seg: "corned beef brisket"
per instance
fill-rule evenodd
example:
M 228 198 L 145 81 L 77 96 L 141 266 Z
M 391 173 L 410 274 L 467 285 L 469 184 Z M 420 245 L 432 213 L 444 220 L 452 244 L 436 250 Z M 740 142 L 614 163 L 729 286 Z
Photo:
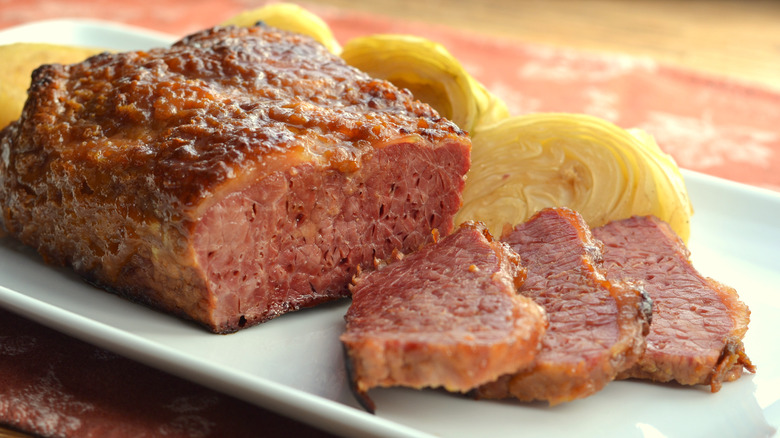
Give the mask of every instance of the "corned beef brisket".
M 542 346 L 533 366 L 502 377 L 496 381 L 477 388 L 474 393 L 481 398 L 499 398 L 514 397 L 523 401 L 544 400 L 553 405 L 586 397 L 600 390 L 620 373 L 634 365 L 644 351 L 651 315 L 651 305 L 645 294 L 629 283 L 607 281 L 602 268 L 600 243 L 594 239 L 587 225 L 579 214 L 567 208 L 549 208 L 540 211 L 525 223 L 518 225 L 502 236 L 503 241 L 519 254 L 528 272 L 526 281 L 520 289 L 520 293 L 534 300 L 546 310 L 550 322 L 542 341 Z
M 410 252 L 431 240 L 431 229 L 450 234 L 470 160 L 470 143 L 466 134 L 405 91 L 355 70 L 308 37 L 259 26 L 251 28 L 214 28 L 191 35 L 169 48 L 117 54 L 102 54 L 70 66 L 48 65 L 36 69 L 23 115 L 0 135 L 0 226 L 38 251 L 48 263 L 70 266 L 89 281 L 124 296 L 196 321 L 215 332 L 230 332 L 305 306 L 348 295 L 347 285 L 357 269 L 389 256 L 393 251 Z
M 615 280 L 628 278 L 641 283 L 654 302 L 654 313 L 646 351 L 637 364 L 621 374 L 622 378 L 633 377 L 665 382 L 672 381 L 687 385 L 704 384 L 710 385 L 712 392 L 719 391 L 722 382 L 734 380 L 740 376 L 744 368 L 754 372 L 754 367 L 745 353 L 742 339 L 747 331 L 750 313 L 748 307 L 740 300 L 735 290 L 712 279 L 703 277 L 694 267 L 689 259 L 690 252 L 668 224 L 653 216 L 644 216 L 615 221 L 593 230 L 594 235 L 604 243 L 604 263 L 608 278 Z
M 353 290 L 353 301 L 346 315 L 346 331 L 341 337 L 347 356 L 347 362 L 358 398 L 370 409 L 374 409 L 365 393 L 372 387 L 404 386 L 413 388 L 442 387 L 450 391 L 463 392 L 530 365 L 536 356 L 547 323 L 544 311 L 530 299 L 518 294 L 516 289 L 525 281 L 526 272 L 519 257 L 504 244 L 494 240 L 485 227 L 477 223 L 465 223 L 452 234 L 378 270 L 357 276 Z

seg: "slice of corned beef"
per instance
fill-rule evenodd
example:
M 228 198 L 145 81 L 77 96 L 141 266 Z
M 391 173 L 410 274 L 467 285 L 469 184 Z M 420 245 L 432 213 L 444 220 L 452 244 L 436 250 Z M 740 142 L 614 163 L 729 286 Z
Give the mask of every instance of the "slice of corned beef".
M 686 385 L 709 384 L 713 393 L 719 391 L 722 382 L 734 380 L 742 374 L 743 369 L 755 370 L 744 351 L 742 339 L 747 331 L 750 313 L 748 307 L 740 301 L 735 290 L 712 279 L 703 277 L 690 262 L 688 248 L 666 223 L 653 216 L 644 216 L 615 221 L 594 230 L 594 235 L 604 243 L 604 263 L 609 279 L 631 278 L 641 283 L 654 302 L 654 313 L 645 353 L 636 365 L 623 373 L 621 377 L 634 377 L 664 382 L 673 381 Z
M 552 405 L 588 396 L 600 390 L 620 373 L 633 365 L 644 350 L 651 310 L 651 305 L 643 293 L 632 285 L 607 281 L 600 266 L 601 252 L 600 246 L 579 214 L 567 208 L 549 208 L 539 212 L 527 222 L 516 226 L 501 239 L 510 245 L 520 256 L 528 271 L 527 280 L 520 289 L 520 293 L 534 300 L 547 311 L 549 327 L 542 341 L 542 347 L 533 366 L 505 376 L 476 390 L 476 396 L 483 398 L 501 398 L 514 397 L 523 401 L 539 400 L 548 402 Z
M 517 294 L 517 288 L 525 279 L 525 270 L 520 264 L 520 258 L 505 245 L 492 239 L 486 228 L 480 224 L 468 223 L 461 226 L 454 234 L 379 269 L 356 277 L 353 289 L 353 301 L 346 315 L 346 331 L 341 337 L 347 356 L 347 360 L 356 393 L 369 410 L 374 409 L 365 392 L 374 387 L 404 386 L 413 388 L 436 387 L 463 392 L 529 365 L 537 354 L 546 323 L 544 311 L 529 299 Z

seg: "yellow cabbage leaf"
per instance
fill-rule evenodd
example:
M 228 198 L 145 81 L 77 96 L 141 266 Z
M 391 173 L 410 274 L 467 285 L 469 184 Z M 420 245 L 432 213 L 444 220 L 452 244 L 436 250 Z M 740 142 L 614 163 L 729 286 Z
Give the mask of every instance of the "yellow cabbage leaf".
M 513 226 L 526 220 L 537 211 L 545 207 L 566 206 L 578 211 L 592 228 L 611 221 L 637 215 L 654 215 L 667 222 L 685 242 L 690 235 L 690 218 L 693 212 L 681 173 L 674 160 L 661 150 L 650 135 L 638 130 L 626 130 L 599 118 L 577 114 L 548 113 L 511 117 L 477 132 L 472 137 L 472 167 L 467 176 L 463 205 L 455 220 L 459 223 L 469 220 L 483 220 L 494 234 L 500 235 L 505 225 Z
M 442 116 L 454 122 L 462 129 L 469 132 L 509 116 L 508 109 L 503 101 L 491 93 L 468 73 L 457 59 L 442 45 L 424 38 L 410 35 L 377 34 L 352 39 L 344 45 L 341 55 L 346 62 L 376 78 L 387 80 L 399 87 L 408 89 L 418 99 L 432 106 Z
M 341 50 L 340 46 L 327 23 L 318 16 L 300 6 L 289 3 L 276 3 L 254 9 L 244 11 L 220 24 L 253 27 L 259 20 L 272 27 L 309 36 L 324 45 L 332 53 L 339 54 Z

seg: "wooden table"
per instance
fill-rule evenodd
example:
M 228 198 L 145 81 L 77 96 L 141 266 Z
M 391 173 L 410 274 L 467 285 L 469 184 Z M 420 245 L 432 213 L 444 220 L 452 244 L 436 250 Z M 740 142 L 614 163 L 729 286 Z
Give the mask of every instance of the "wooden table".
M 631 1 L 617 0 L 523 0 L 519 1 L 507 0 L 437 0 L 421 1 L 399 0 L 373 0 L 369 2 L 356 2 L 349 0 L 318 0 L 301 4 L 324 4 L 423 22 L 428 22 L 477 31 L 485 34 L 520 39 L 526 41 L 591 50 L 617 52 L 651 57 L 662 62 L 721 75 L 727 75 L 780 90 L 780 1 L 754 1 L 746 2 L 731 0 L 705 1 L 646 0 Z
M 733 0 L 707 1 L 652 0 L 628 1 L 595 0 L 591 1 L 559 0 L 550 1 L 474 0 L 373 0 L 369 2 L 355 2 L 350 0 L 301 1 L 302 5 L 324 5 L 416 21 L 422 26 L 430 23 L 479 32 L 484 34 L 581 49 L 624 53 L 651 57 L 662 62 L 722 76 L 727 76 L 780 91 L 780 1 L 755 1 L 745 2 Z M 0 428 L 0 438 L 23 437 L 27 435 Z M 218 20 L 228 17 L 214 17 Z

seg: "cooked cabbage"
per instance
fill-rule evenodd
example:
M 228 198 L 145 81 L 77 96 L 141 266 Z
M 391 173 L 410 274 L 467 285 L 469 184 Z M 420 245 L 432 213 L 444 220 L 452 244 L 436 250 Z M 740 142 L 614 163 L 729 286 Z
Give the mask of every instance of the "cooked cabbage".
M 399 87 L 408 89 L 418 99 L 432 106 L 440 115 L 453 121 L 463 130 L 471 132 L 479 127 L 492 123 L 509 115 L 507 108 L 503 101 L 487 91 L 483 85 L 469 75 L 457 59 L 440 44 L 421 37 L 407 35 L 378 34 L 351 39 L 344 45 L 341 55 L 346 62 L 374 77 L 387 80 Z
M 463 205 L 455 220 L 459 223 L 468 220 L 482 220 L 494 234 L 500 235 L 505 225 L 513 226 L 526 220 L 537 211 L 545 207 L 566 206 L 578 211 L 592 228 L 611 221 L 637 215 L 654 215 L 667 222 L 685 242 L 689 238 L 692 209 L 681 173 L 673 159 L 659 148 L 651 136 L 639 130 L 624 130 L 604 120 L 586 115 L 552 113 L 520 116 L 505 119 L 494 125 L 478 131 L 472 137 L 472 167 L 467 177 Z
M 327 47 L 329 51 L 335 54 L 340 53 L 341 48 L 330 28 L 320 17 L 297 5 L 288 3 L 278 3 L 242 12 L 222 23 L 222 25 L 252 26 L 261 21 L 270 26 L 285 30 L 310 36 Z

